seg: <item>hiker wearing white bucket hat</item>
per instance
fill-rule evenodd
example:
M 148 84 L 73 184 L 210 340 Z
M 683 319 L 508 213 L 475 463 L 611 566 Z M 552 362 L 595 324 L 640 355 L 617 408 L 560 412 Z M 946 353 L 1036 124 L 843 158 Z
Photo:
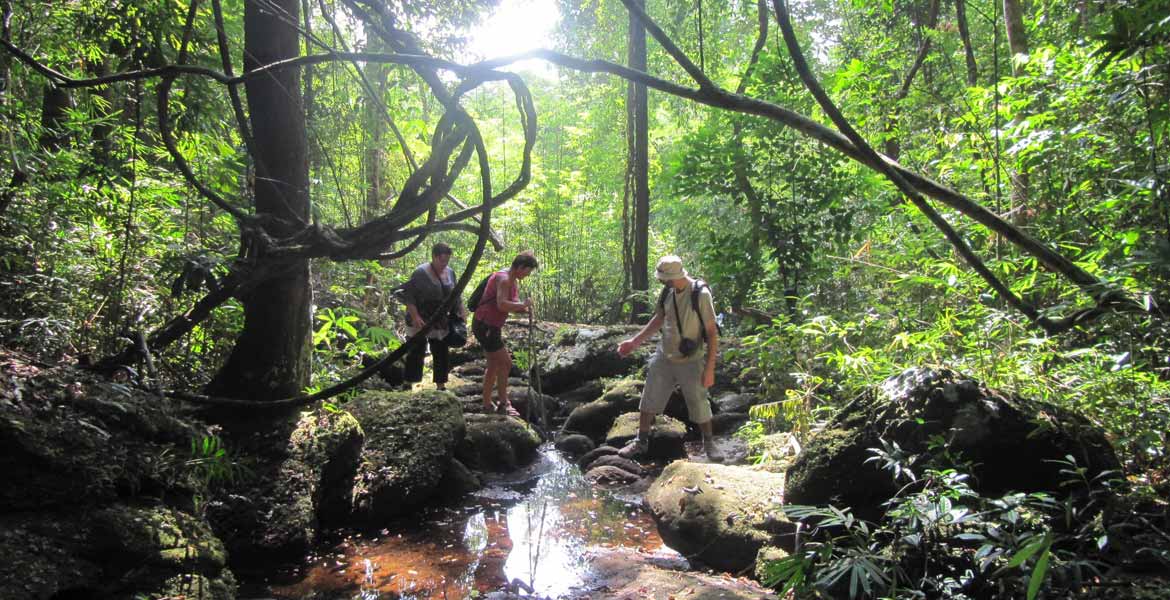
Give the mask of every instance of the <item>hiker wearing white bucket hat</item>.
M 618 344 L 618 353 L 626 356 L 657 331 L 662 331 L 657 349 L 648 362 L 646 380 L 639 406 L 639 427 L 637 437 L 618 452 L 627 459 L 643 454 L 648 450 L 650 432 L 655 416 L 663 412 L 675 387 L 679 387 L 685 399 L 690 420 L 696 424 L 702 433 L 705 453 L 711 462 L 723 462 L 723 455 L 714 443 L 711 420 L 712 413 L 706 390 L 714 384 L 714 374 L 718 345 L 718 331 L 711 292 L 706 284 L 689 276 L 679 256 L 670 255 L 660 258 L 655 269 L 655 277 L 666 286 L 657 302 L 654 315 L 637 335 Z M 699 352 L 705 342 L 706 352 Z

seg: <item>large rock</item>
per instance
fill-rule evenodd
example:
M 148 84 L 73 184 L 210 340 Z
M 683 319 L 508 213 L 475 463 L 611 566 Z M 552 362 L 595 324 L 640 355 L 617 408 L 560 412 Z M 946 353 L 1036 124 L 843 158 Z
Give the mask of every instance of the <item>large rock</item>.
M 230 600 L 235 598 L 235 579 L 226 566 L 226 553 L 223 545 L 203 520 L 181 511 L 159 506 L 128 505 L 119 503 L 85 513 L 23 513 L 0 516 L 0 551 L 5 558 L 0 563 L 0 598 L 105 598 L 172 597 L 186 589 L 186 597 L 201 600 Z M 181 586 L 184 581 L 195 585 Z
M 349 517 L 354 482 L 364 438 L 362 427 L 348 411 L 319 409 L 282 416 L 267 416 L 248 423 L 236 422 L 229 433 L 229 448 L 252 457 L 252 475 L 230 484 L 228 493 L 218 495 L 208 506 L 208 514 L 217 532 L 224 540 L 235 561 L 252 564 L 299 560 L 316 544 L 322 523 L 339 524 Z
M 755 394 L 747 393 L 727 392 L 714 399 L 713 403 L 716 413 L 747 413 L 752 406 L 759 402 Z
M 3 375 L 0 380 L 0 472 L 4 473 L 5 484 L 0 487 L 0 511 L 49 510 L 86 504 L 95 505 L 114 501 L 131 490 L 154 493 L 185 482 L 175 476 L 173 464 L 161 457 L 189 454 L 191 440 L 202 437 L 208 431 L 178 417 L 175 404 L 98 379 L 88 373 L 71 370 L 63 374 L 69 381 L 51 381 Z
M 586 581 L 561 599 L 570 600 L 778 600 L 779 596 L 756 583 L 744 578 L 736 578 L 691 570 L 683 559 L 630 549 L 596 549 L 589 552 L 590 575 Z
M 887 380 L 874 394 L 847 405 L 806 447 L 788 472 L 786 503 L 829 504 L 852 508 L 857 515 L 870 519 L 880 516 L 882 503 L 897 491 L 891 475 L 874 463 L 866 463 L 871 448 L 881 448 L 881 441 L 896 442 L 905 453 L 927 453 L 934 440 L 945 440 L 946 450 L 972 464 L 972 487 L 985 495 L 997 495 L 1009 491 L 1030 492 L 1039 491 L 1060 492 L 1065 476 L 1060 473 L 1061 466 L 1053 462 L 1073 455 L 1090 478 L 1105 470 L 1119 470 L 1119 461 L 1102 432 L 1082 417 L 1060 407 L 990 390 L 973 380 L 946 369 L 915 368 Z
M 478 476 L 457 459 L 452 459 L 439 485 L 437 494 L 445 499 L 459 498 L 476 491 L 482 488 L 482 483 Z
M 604 383 L 598 380 L 590 380 L 572 389 L 557 394 L 557 398 L 564 404 L 579 405 L 595 400 L 601 397 L 606 390 Z
M 348 403 L 345 408 L 357 419 L 365 433 L 365 443 L 353 490 L 353 512 L 358 521 L 373 524 L 410 512 L 424 503 L 435 493 L 448 468 L 456 446 L 464 436 L 465 422 L 460 403 L 453 395 L 439 391 L 422 391 L 411 393 L 368 392 Z
M 536 457 L 540 439 L 534 430 L 519 419 L 502 415 L 467 414 L 466 419 L 466 434 L 456 449 L 457 458 L 472 469 L 495 472 L 508 472 L 531 463 Z
M 556 437 L 554 444 L 555 448 L 575 459 L 595 449 L 596 445 L 589 437 L 579 434 L 567 434 Z
M 539 393 L 527 386 L 521 387 L 509 387 L 508 392 L 509 401 L 525 420 L 530 417 L 533 423 L 540 423 L 543 414 L 544 418 L 549 421 L 559 414 L 559 401 L 555 397 Z M 530 410 L 529 406 L 529 397 L 535 399 Z
M 684 441 L 686 427 L 682 422 L 667 415 L 657 415 L 651 428 L 648 451 L 645 458 L 671 459 L 687 456 Z M 606 436 L 605 445 L 620 448 L 635 437 L 637 433 L 640 417 L 639 412 L 623 414 L 616 419 Z
M 20 357 L 0 349 L 0 470 L 4 475 L 0 501 L 0 598 L 29 599 L 172 597 L 180 592 L 176 584 L 185 578 L 203 585 L 185 592 L 190 599 L 227 600 L 234 597 L 236 588 L 223 545 L 194 507 L 197 495 L 206 498 L 209 468 L 224 468 L 234 456 L 208 458 L 192 454 L 192 442 L 211 436 L 209 428 L 184 414 L 179 405 L 123 385 L 112 384 L 92 372 L 62 367 L 43 371 Z
M 675 461 L 666 468 L 647 492 L 645 501 L 656 521 L 664 543 L 684 555 L 696 558 L 716 569 L 737 573 L 751 566 L 763 546 L 792 548 L 794 527 L 785 517 L 781 507 L 784 485 L 784 476 L 741 467 L 683 461 Z
M 632 326 L 594 327 L 583 327 L 563 326 L 556 333 L 550 346 L 540 352 L 543 392 L 555 395 L 578 387 L 586 381 L 607 377 L 626 376 L 644 365 L 654 346 L 650 340 L 628 356 L 622 358 L 617 351 L 618 343 L 636 334 L 639 328 Z
M 599 398 L 578 407 L 571 412 L 564 426 L 564 431 L 581 433 L 597 441 L 601 441 L 619 415 L 637 410 L 644 384 L 641 380 L 629 378 L 619 380 L 610 385 Z

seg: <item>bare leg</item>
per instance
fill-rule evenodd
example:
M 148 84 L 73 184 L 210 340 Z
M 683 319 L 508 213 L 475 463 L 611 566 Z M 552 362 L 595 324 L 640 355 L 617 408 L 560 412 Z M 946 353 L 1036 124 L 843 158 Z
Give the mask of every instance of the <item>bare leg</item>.
M 496 374 L 498 370 L 498 352 L 505 352 L 503 350 L 487 353 L 487 364 L 483 377 L 482 394 L 483 406 L 485 411 L 493 411 L 495 407 L 491 400 L 492 389 L 496 384 Z
M 497 406 L 505 407 L 509 405 L 507 390 L 509 377 L 512 365 L 512 361 L 511 356 L 507 349 L 501 349 L 496 375 L 497 379 Z

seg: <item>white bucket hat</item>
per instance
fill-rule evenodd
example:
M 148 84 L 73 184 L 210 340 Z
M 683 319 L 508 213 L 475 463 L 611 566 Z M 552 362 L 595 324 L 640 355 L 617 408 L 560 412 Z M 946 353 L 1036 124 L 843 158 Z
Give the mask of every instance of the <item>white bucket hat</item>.
M 669 255 L 661 258 L 657 263 L 655 273 L 656 278 L 660 281 L 665 283 L 673 280 L 687 277 L 687 272 L 683 267 L 681 258 L 674 255 Z

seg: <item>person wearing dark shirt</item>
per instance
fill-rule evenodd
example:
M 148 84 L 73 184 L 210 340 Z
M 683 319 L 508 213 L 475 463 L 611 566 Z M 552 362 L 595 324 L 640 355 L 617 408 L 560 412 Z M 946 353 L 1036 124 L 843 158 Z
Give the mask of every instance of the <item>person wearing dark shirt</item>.
M 418 266 L 403 288 L 403 295 L 406 304 L 407 336 L 412 336 L 424 326 L 427 321 L 433 317 L 445 298 L 455 286 L 455 272 L 448 266 L 453 252 L 447 244 L 439 242 L 432 247 L 431 260 Z M 449 349 L 443 339 L 448 333 L 448 320 L 445 314 L 427 334 L 426 343 L 420 343 L 411 348 L 406 358 L 404 370 L 405 386 L 421 382 L 426 349 L 429 344 L 432 357 L 433 380 L 438 390 L 445 389 L 449 370 Z M 466 310 L 458 300 L 454 305 L 457 312 L 462 318 L 466 318 Z

